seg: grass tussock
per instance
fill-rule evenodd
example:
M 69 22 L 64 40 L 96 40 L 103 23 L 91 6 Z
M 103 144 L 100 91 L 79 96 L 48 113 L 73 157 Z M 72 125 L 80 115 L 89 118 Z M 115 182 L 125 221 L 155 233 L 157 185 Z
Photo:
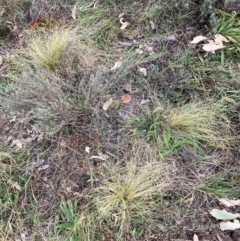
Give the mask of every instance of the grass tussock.
M 27 45 L 27 57 L 33 60 L 34 63 L 47 69 L 48 70 L 56 72 L 57 71 L 63 72 L 67 70 L 75 71 L 92 68 L 97 58 L 96 57 L 98 52 L 91 44 L 87 43 L 86 38 L 82 37 L 85 40 L 81 41 L 78 35 L 77 30 L 69 27 L 63 28 L 56 28 L 51 31 L 53 32 L 42 32 L 36 33 L 31 36 Z
M 170 184 L 163 166 L 159 163 L 148 163 L 141 165 L 136 161 L 128 161 L 125 167 L 121 166 L 118 164 L 114 166 L 106 166 L 101 177 L 101 184 L 95 190 L 93 200 L 93 204 L 95 205 L 97 212 L 96 216 L 100 223 L 104 224 L 105 222 L 113 228 L 113 222 L 115 227 L 120 234 L 128 233 L 133 231 L 133 223 L 144 223 L 145 220 L 154 220 L 154 211 L 156 204 L 156 199 L 161 196 L 169 185 Z
M 45 33 L 41 34 L 37 34 L 37 35 L 30 38 L 28 45 L 28 53 L 29 57 L 33 59 L 36 63 L 50 70 L 54 71 L 59 65 L 64 52 L 64 51 L 70 43 L 72 40 L 73 42 L 76 35 L 74 30 L 67 28 L 59 29 L 61 28 L 53 30 L 53 32 L 49 34 Z
M 182 139 L 185 138 L 189 139 L 193 141 L 206 143 L 208 145 L 221 148 L 226 148 L 230 139 L 230 122 L 224 118 L 221 106 L 217 104 L 207 103 L 190 103 L 170 110 L 169 114 L 167 118 L 167 123 L 174 137 Z

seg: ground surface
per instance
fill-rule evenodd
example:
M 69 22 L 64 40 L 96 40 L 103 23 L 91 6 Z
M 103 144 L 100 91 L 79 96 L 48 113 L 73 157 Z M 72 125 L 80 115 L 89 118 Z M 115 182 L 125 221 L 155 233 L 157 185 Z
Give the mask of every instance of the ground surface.
M 238 10 L 237 4 L 214 4 L 216 25 L 212 23 L 212 12 L 204 11 L 204 4 L 200 1 L 189 1 L 190 6 L 180 5 L 176 6 L 175 1 L 80 1 L 47 1 L 7 0 L 0 3 L 0 94 L 1 98 L 0 109 L 0 240 L 160 240 L 195 240 L 222 241 L 239 240 L 239 229 L 223 231 L 218 227 L 220 222 L 209 213 L 213 209 L 225 209 L 232 213 L 240 213 L 240 204 L 228 208 L 219 199 L 240 200 L 239 120 L 240 116 L 240 18 L 234 10 Z M 216 33 L 228 36 L 229 43 L 223 43 L 226 47 L 214 52 L 206 52 L 202 48 L 207 41 L 194 44 L 190 43 L 194 37 L 201 35 L 213 40 Z M 216 7 L 222 10 L 217 12 Z

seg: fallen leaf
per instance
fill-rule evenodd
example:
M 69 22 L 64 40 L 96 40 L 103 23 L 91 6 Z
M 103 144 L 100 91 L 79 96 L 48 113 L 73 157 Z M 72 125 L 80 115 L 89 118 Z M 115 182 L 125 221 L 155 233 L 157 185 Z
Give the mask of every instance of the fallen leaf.
M 71 15 L 74 20 L 76 20 L 76 11 L 77 3 L 76 3 L 73 8 L 72 11 Z
M 147 75 L 147 71 L 146 68 L 143 68 L 139 67 L 139 72 L 140 70 L 141 74 L 142 72 L 145 77 Z
M 47 165 L 44 165 L 38 168 L 38 171 L 45 170 L 51 165 L 45 164 Z
M 229 230 L 235 230 L 240 228 L 240 224 L 238 220 L 234 219 L 234 222 L 229 221 L 227 222 L 221 222 L 220 224 L 220 228 L 222 231 Z
M 143 105 L 149 103 L 151 101 L 148 99 L 144 99 L 142 100 L 141 100 L 140 104 Z
M 99 159 L 104 161 L 108 159 L 110 157 L 108 155 L 104 154 L 100 151 L 98 152 L 98 156 L 91 156 L 90 159 Z
M 198 36 L 194 37 L 194 39 L 189 43 L 196 44 L 207 39 L 206 37 L 202 36 Z
M 204 50 L 207 52 L 210 52 L 215 53 L 216 50 L 219 50 L 224 48 L 227 47 L 223 45 L 223 42 L 229 42 L 225 37 L 220 34 L 216 34 L 215 36 L 215 40 L 208 40 L 209 43 L 208 44 L 204 44 L 202 48 Z
M 14 188 L 18 190 L 19 191 L 21 191 L 21 187 L 19 186 L 18 182 L 11 182 L 12 188 Z
M 193 240 L 194 241 L 199 241 L 199 239 L 197 235 L 195 234 L 194 233 Z
M 236 200 L 232 200 L 221 198 L 223 199 L 219 199 L 220 202 L 228 207 L 230 207 L 240 205 L 240 199 Z
M 26 235 L 23 233 L 21 233 L 21 237 L 22 241 L 26 241 Z
M 115 70 L 121 67 L 122 63 L 121 59 L 120 61 L 117 61 L 111 69 L 111 70 Z
M 177 40 L 175 36 L 173 35 L 169 35 L 169 37 L 168 35 L 166 39 L 169 41 L 176 41 Z
M 207 52 L 210 52 L 215 53 L 216 50 L 219 50 L 225 48 L 225 46 L 216 44 L 214 43 L 207 43 L 209 44 L 204 44 L 202 48 L 204 50 Z
M 15 122 L 17 118 L 17 116 L 13 116 L 13 117 L 10 121 L 10 123 Z
M 85 147 L 85 151 L 88 153 L 90 153 L 90 149 L 92 148 L 89 147 Z
M 154 54 L 153 48 L 152 47 L 147 45 L 146 43 L 144 46 L 150 55 Z
M 66 187 L 66 190 L 69 194 L 72 190 L 71 187 Z
M 222 41 L 223 42 L 229 42 L 229 40 L 222 35 L 220 34 L 216 34 L 215 37 L 215 41 L 214 41 L 216 44 L 223 45 Z
M 138 54 L 143 54 L 144 52 L 144 51 L 138 48 L 137 48 L 135 52 Z
M 127 84 L 129 83 L 123 85 L 123 89 L 131 93 L 132 92 L 132 88 L 131 84 Z
M 122 18 L 124 18 L 122 17 L 126 14 L 123 12 L 119 14 L 119 19 Z
M 123 25 L 119 28 L 122 30 L 123 30 L 130 24 L 127 22 L 123 22 L 124 18 L 120 18 L 120 23 Z
M 133 97 L 129 94 L 125 94 L 127 95 L 123 95 L 121 99 L 122 103 L 126 103 L 125 104 L 130 102 L 132 98 Z
M 107 110 L 113 102 L 113 99 L 111 98 L 105 102 L 102 107 L 104 111 L 108 111 Z
M 155 29 L 155 25 L 153 21 L 151 19 L 149 22 L 152 29 L 153 31 Z
M 240 214 L 238 213 L 234 214 L 226 211 L 227 210 L 225 210 L 214 209 L 210 211 L 210 214 L 214 217 L 219 220 L 230 220 L 235 219 L 240 217 Z

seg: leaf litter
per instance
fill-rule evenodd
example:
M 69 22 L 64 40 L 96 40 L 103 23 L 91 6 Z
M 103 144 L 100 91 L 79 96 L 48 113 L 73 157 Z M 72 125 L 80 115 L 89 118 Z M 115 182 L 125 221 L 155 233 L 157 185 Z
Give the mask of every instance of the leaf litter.
M 105 161 L 105 160 L 109 159 L 110 156 L 106 155 L 108 154 L 104 154 L 100 151 L 98 151 L 98 155 L 95 156 L 91 156 L 90 159 L 97 159 Z
M 223 42 L 229 42 L 229 40 L 227 38 L 220 34 L 216 34 L 214 37 L 214 40 L 209 39 L 204 36 L 198 36 L 194 37 L 194 39 L 189 43 L 193 44 L 197 44 L 203 41 L 208 41 L 208 43 L 203 44 L 202 49 L 207 52 L 215 53 L 215 51 L 220 50 L 225 48 L 227 47 L 223 45 Z
M 236 206 L 239 205 L 240 207 L 240 199 L 235 200 L 231 200 L 222 198 L 218 200 L 223 204 L 228 207 Z
M 123 95 L 121 98 L 122 103 L 126 104 L 130 102 L 132 98 L 133 97 L 129 94 L 125 94 L 127 95 Z
M 106 111 L 107 111 L 109 107 L 110 107 L 113 102 L 113 99 L 111 98 L 109 99 L 105 102 L 104 103 L 102 107 L 103 110 Z
M 237 218 L 239 218 L 240 216 L 240 214 L 238 213 L 234 214 L 229 212 L 225 210 L 214 209 L 210 211 L 210 214 L 214 217 L 219 220 L 231 220 Z

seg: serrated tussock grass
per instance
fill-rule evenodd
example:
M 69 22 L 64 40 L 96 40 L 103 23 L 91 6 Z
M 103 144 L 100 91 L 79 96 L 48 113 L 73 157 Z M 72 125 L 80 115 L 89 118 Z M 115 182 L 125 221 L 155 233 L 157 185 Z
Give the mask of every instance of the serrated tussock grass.
M 186 138 L 196 142 L 197 144 L 202 143 L 215 147 L 224 149 L 230 145 L 231 139 L 231 134 L 230 123 L 225 115 L 224 116 L 223 106 L 217 103 L 216 104 L 212 103 L 193 102 L 179 107 L 174 108 L 169 111 L 167 119 L 167 124 L 171 130 L 172 135 L 176 138 L 181 139 Z
M 130 160 L 125 167 L 118 164 L 114 166 L 105 166 L 105 171 L 102 172 L 101 177 L 101 184 L 94 190 L 92 202 L 96 209 L 96 216 L 99 222 L 102 223 L 107 222 L 111 227 L 114 221 L 116 231 L 122 234 L 128 231 L 132 231 L 132 222 L 137 221 L 151 220 L 154 219 L 154 211 L 156 203 L 155 199 L 163 194 L 165 190 L 170 184 L 165 165 L 155 162 L 151 162 L 140 165 L 137 160 Z
M 60 28 L 52 31 L 52 33 L 42 33 L 34 34 L 32 37 L 31 36 L 27 45 L 28 49 L 28 53 L 29 57 L 33 59 L 36 63 L 50 70 L 54 71 L 60 63 L 63 53 L 68 44 L 73 40 L 75 36 L 75 32 L 71 29 L 67 28 Z

